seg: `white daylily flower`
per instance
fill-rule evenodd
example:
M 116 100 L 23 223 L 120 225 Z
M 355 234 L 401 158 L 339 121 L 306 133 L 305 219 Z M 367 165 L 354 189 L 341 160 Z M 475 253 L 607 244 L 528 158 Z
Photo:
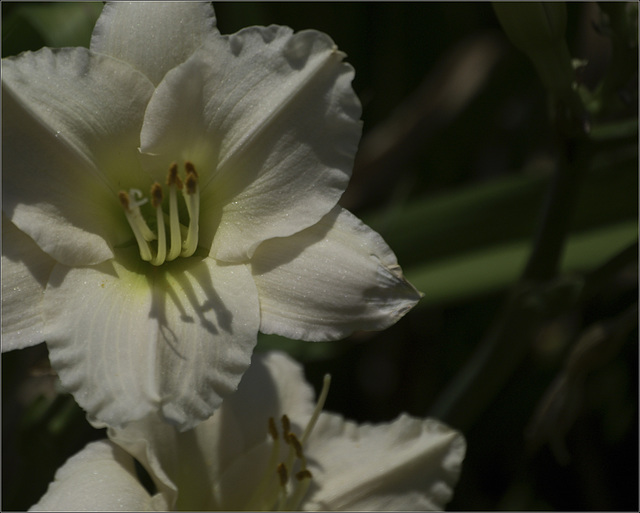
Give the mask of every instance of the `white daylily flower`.
M 360 104 L 350 85 L 354 72 L 328 36 L 312 30 L 295 33 L 287 27 L 250 27 L 228 37 L 218 34 L 211 4 L 186 2 L 107 3 L 94 31 L 90 48 L 43 49 L 2 60 L 3 108 L 3 251 L 2 260 L 3 350 L 9 350 L 47 341 L 52 363 L 63 383 L 92 418 L 117 426 L 159 410 L 165 418 L 186 429 L 209 417 L 224 396 L 234 390 L 250 362 L 258 330 L 304 340 L 337 340 L 356 330 L 383 329 L 396 321 L 418 301 L 419 295 L 403 277 L 395 257 L 381 237 L 336 204 L 348 181 L 361 129 Z
M 282 353 L 255 354 L 253 364 L 245 374 L 237 392 L 227 397 L 213 416 L 190 431 L 180 432 L 157 417 L 151 416 L 121 429 L 109 428 L 110 441 L 93 442 L 66 462 L 58 471 L 47 492 L 32 510 L 128 509 L 133 510 L 263 510 L 282 509 L 305 510 L 440 510 L 451 499 L 465 453 L 465 441 L 461 434 L 432 419 L 416 419 L 403 414 L 392 423 L 358 425 L 335 414 L 320 412 L 327 386 L 314 409 L 312 390 L 304 379 L 301 367 Z M 134 471 L 133 456 L 148 470 L 158 492 L 152 495 L 144 489 Z M 289 444 L 284 441 L 284 431 L 289 431 Z

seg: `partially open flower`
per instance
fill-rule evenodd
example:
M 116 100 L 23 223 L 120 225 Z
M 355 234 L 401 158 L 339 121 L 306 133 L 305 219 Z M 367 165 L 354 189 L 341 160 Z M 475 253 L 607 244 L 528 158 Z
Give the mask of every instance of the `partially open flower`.
M 3 247 L 2 262 L 3 350 L 21 348 L 47 340 L 52 364 L 65 386 L 92 418 L 117 426 L 159 410 L 164 418 L 185 429 L 210 416 L 223 397 L 234 390 L 250 362 L 258 330 L 304 340 L 338 340 L 356 330 L 383 329 L 396 321 L 418 301 L 419 293 L 404 279 L 393 253 L 378 235 L 336 204 L 348 182 L 361 130 L 359 102 L 350 85 L 354 73 L 329 37 L 317 31 L 294 32 L 285 26 L 250 27 L 228 37 L 218 34 L 211 4 L 186 2 L 107 3 L 94 31 L 90 48 L 45 49 L 2 60 L 3 108 Z
M 305 382 L 299 365 L 281 353 L 256 354 L 237 391 L 227 398 L 213 416 L 190 431 L 180 432 L 154 415 L 121 429 L 109 429 L 110 441 L 92 442 L 61 467 L 45 495 L 32 510 L 126 509 L 131 510 L 387 510 L 441 510 L 451 498 L 465 452 L 465 442 L 462 435 L 433 419 L 418 419 L 403 415 L 391 423 L 358 425 L 335 414 L 320 412 L 328 386 L 327 378 L 318 402 L 314 404 L 312 390 Z M 156 491 L 151 493 L 143 487 L 134 469 L 135 456 L 152 478 Z

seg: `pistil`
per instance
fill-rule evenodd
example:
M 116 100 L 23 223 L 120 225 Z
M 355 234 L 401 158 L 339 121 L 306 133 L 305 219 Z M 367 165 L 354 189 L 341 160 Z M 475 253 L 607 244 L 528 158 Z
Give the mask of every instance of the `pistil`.
M 125 215 L 133 232 L 138 245 L 141 257 L 145 261 L 150 261 L 152 258 L 151 249 L 148 242 L 156 238 L 146 223 L 140 211 L 140 205 L 147 201 L 132 200 L 132 196 L 142 197 L 142 192 L 136 189 L 131 189 L 128 193 L 124 191 L 120 191 L 118 195 L 121 204 L 125 212 Z

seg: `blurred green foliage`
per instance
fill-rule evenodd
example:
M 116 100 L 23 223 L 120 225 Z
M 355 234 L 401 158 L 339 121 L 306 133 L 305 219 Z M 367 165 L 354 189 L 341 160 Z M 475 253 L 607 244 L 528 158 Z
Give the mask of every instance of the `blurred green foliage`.
M 356 70 L 354 86 L 363 104 L 364 135 L 351 184 L 342 201 L 386 238 L 411 281 L 426 294 L 421 303 L 395 326 L 381 333 L 360 333 L 340 342 L 312 344 L 262 336 L 258 349 L 282 348 L 305 362 L 308 379 L 318 386 L 325 371 L 333 376 L 327 407 L 359 421 L 388 421 L 403 411 L 420 416 L 434 414 L 465 432 L 469 450 L 450 509 L 638 510 L 638 412 L 637 279 L 638 163 L 637 148 L 637 3 L 569 3 L 566 7 L 566 32 L 562 42 L 573 59 L 572 68 L 560 70 L 574 80 L 567 96 L 550 87 L 549 76 L 507 40 L 490 3 L 214 3 L 221 33 L 230 33 L 250 24 L 283 24 L 298 30 L 313 28 L 329 33 Z M 26 509 L 40 497 L 58 466 L 90 440 L 105 436 L 89 426 L 70 396 L 60 392 L 46 362 L 45 347 L 3 354 L 3 509 Z M 101 2 L 45 3 L 2 2 L 2 57 L 45 46 L 88 46 Z

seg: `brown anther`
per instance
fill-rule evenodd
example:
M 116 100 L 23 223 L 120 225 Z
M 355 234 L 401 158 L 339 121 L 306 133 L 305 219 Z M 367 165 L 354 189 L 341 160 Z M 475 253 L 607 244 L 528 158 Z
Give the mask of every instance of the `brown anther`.
M 175 185 L 178 189 L 182 189 L 183 185 L 178 175 L 178 168 L 177 163 L 173 162 L 170 167 L 167 179 L 167 186 Z
M 198 175 L 193 164 L 189 161 L 185 161 L 185 168 L 186 176 L 185 183 L 188 194 L 193 194 L 196 192 L 196 188 L 198 181 Z
M 157 181 L 152 185 L 150 194 L 151 198 L 151 203 L 154 209 L 162 203 L 163 195 L 161 186 Z
M 312 478 L 312 474 L 309 470 L 305 469 L 296 473 L 296 478 L 299 482 L 305 479 L 310 479 Z
M 185 171 L 188 177 L 189 174 L 194 174 L 196 178 L 198 177 L 194 164 L 190 161 L 185 161 Z
M 269 433 L 275 442 L 278 438 L 278 432 L 273 417 L 270 417 L 268 423 L 268 427 Z
M 124 209 L 129 212 L 130 210 L 130 201 L 128 193 L 124 191 L 119 191 L 118 196 L 120 202 Z
M 185 182 L 187 194 L 191 195 L 196 193 L 197 182 L 197 178 L 193 175 L 189 174 L 186 178 Z
M 277 467 L 277 472 L 279 477 L 280 483 L 280 484 L 283 488 L 286 484 L 288 480 L 288 474 L 287 469 L 284 463 L 280 463 Z
M 288 442 L 288 435 L 290 432 L 290 421 L 287 415 L 285 414 L 284 414 L 281 419 L 283 431 L 283 435 L 284 439 Z
M 294 433 L 289 433 L 288 440 L 289 444 L 293 447 L 297 457 L 300 459 L 303 459 L 302 445 L 301 444 Z

